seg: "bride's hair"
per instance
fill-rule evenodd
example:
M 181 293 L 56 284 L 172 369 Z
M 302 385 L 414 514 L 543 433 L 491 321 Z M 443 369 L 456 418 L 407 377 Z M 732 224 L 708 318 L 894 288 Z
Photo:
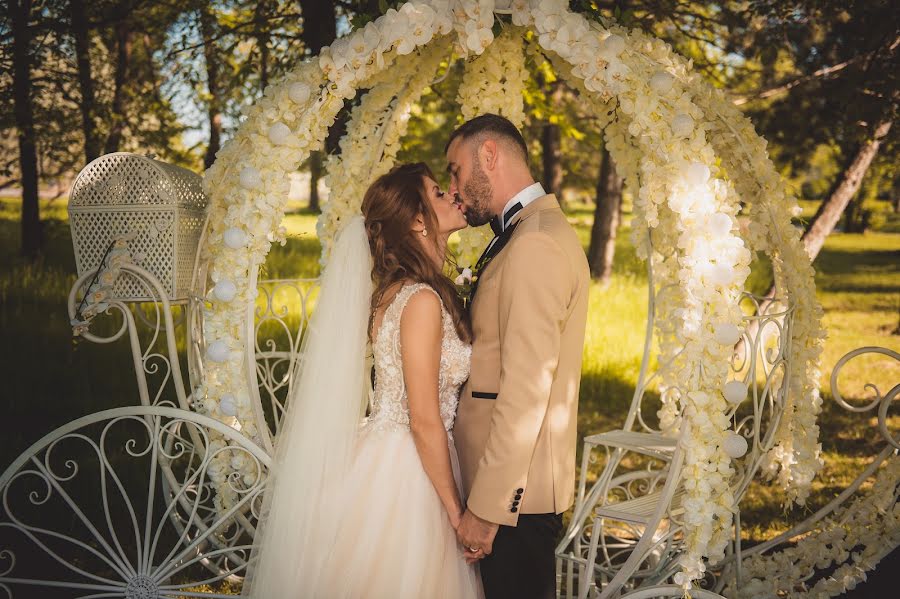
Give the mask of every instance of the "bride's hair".
M 398 165 L 377 179 L 366 192 L 361 206 L 374 265 L 372 275 L 375 286 L 371 301 L 369 332 L 370 336 L 375 312 L 382 303 L 386 291 L 400 281 L 411 281 L 429 284 L 439 295 L 445 307 L 451 315 L 460 338 L 467 342 L 471 341 L 471 326 L 452 282 L 428 254 L 412 228 L 415 218 L 421 214 L 427 231 L 437 232 L 437 218 L 427 198 L 425 176 L 436 179 L 429 167 L 423 162 Z M 437 234 L 424 238 L 437 246 Z

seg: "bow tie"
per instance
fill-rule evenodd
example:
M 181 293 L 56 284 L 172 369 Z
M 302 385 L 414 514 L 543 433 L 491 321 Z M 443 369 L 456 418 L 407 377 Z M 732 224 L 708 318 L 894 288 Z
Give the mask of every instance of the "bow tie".
M 502 234 L 502 233 L 508 225 L 511 218 L 523 208 L 522 203 L 518 202 L 506 211 L 503 216 L 503 225 L 500 221 L 500 218 L 496 216 L 490 220 L 489 224 L 496 237 Z

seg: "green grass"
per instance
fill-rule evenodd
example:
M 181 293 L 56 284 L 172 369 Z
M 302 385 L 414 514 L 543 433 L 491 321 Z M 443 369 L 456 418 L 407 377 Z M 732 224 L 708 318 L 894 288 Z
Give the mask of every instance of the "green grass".
M 0 377 L 4 380 L 2 406 L 9 425 L 1 443 L 4 465 L 51 429 L 93 411 L 138 403 L 131 361 L 124 340 L 104 346 L 72 341 L 64 302 L 75 274 L 64 199 L 42 206 L 48 243 L 43 258 L 31 265 L 18 258 L 19 223 L 16 203 L 5 199 L 0 204 L 0 323 L 6 339 L 0 350 Z M 871 413 L 860 415 L 846 413 L 831 400 L 828 377 L 836 361 L 849 350 L 864 345 L 879 345 L 900 351 L 900 233 L 879 232 L 860 235 L 832 234 L 816 262 L 816 281 L 829 335 L 822 363 L 822 389 L 826 399 L 821 425 L 827 467 L 815 484 L 810 510 L 822 505 L 848 484 L 878 443 Z M 596 284 L 591 287 L 579 416 L 580 436 L 622 426 L 638 375 L 647 315 L 646 272 L 630 244 L 625 227 L 618 238 L 613 282 L 605 289 Z M 317 275 L 319 245 L 315 237 L 315 215 L 296 209 L 285 218 L 289 238 L 285 246 L 273 246 L 262 275 L 268 278 L 313 277 Z M 778 488 L 762 483 L 753 485 L 746 498 L 742 518 L 750 540 L 765 539 L 786 528 L 788 520 L 803 514 L 802 508 L 786 515 L 782 511 L 783 496 Z M 873 358 L 850 365 L 841 381 L 841 390 L 862 397 L 864 382 L 878 383 L 883 392 L 900 379 L 900 367 L 890 360 Z M 570 218 L 586 246 L 590 234 L 590 208 L 578 205 L 571 210 Z M 764 291 L 767 267 L 760 262 L 750 283 L 755 291 Z M 896 416 L 891 426 L 900 425 Z

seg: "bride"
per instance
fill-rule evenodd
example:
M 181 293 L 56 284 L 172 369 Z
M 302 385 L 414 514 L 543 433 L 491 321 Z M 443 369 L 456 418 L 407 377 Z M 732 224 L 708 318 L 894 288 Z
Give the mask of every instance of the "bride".
M 304 343 L 303 360 L 281 426 L 242 595 L 257 599 L 308 598 L 464 598 L 484 596 L 476 567 L 468 564 L 455 532 L 464 510 L 452 431 L 460 387 L 469 375 L 471 328 L 451 281 L 442 274 L 449 234 L 467 226 L 459 205 L 440 189 L 425 163 L 400 165 L 375 181 L 365 194 L 362 207 L 364 218 L 355 217 L 343 228 L 322 278 L 321 292 Z M 374 396 L 371 413 L 364 417 L 371 367 L 366 354 L 369 345 L 374 356 Z

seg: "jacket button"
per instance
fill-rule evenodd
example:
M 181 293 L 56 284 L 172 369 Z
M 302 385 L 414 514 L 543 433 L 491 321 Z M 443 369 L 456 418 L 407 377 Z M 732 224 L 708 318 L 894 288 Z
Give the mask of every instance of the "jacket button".
M 524 492 L 524 489 L 522 488 L 518 488 L 515 492 L 520 494 Z
M 519 510 L 518 509 L 517 507 L 512 507 L 510 510 L 510 512 L 515 513 Z
M 517 493 L 514 497 L 515 500 L 520 500 L 522 496 L 521 493 Z
M 516 500 L 512 502 L 512 506 L 515 507 L 517 507 L 519 505 L 519 501 L 517 500 Z

